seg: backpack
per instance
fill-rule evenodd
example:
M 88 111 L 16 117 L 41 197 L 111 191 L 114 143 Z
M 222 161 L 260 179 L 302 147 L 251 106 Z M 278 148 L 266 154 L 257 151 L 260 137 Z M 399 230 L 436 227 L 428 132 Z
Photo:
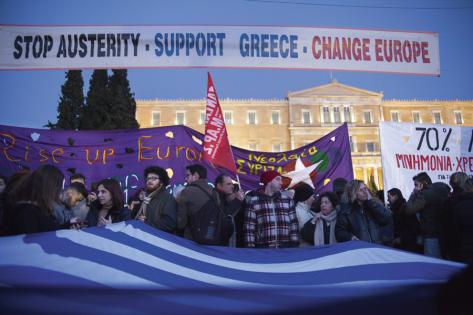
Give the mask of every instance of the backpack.
M 231 216 L 225 215 L 222 209 L 218 205 L 216 199 L 200 186 L 191 184 L 190 186 L 196 187 L 203 191 L 209 198 L 207 202 L 194 214 L 189 217 L 189 226 L 192 237 L 195 242 L 205 245 L 226 245 L 233 233 L 233 220 Z

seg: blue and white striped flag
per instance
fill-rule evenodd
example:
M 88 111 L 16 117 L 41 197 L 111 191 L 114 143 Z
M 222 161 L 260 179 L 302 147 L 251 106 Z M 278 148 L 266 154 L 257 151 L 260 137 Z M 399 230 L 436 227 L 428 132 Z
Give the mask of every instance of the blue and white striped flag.
M 366 314 L 401 312 L 403 307 L 408 311 L 427 312 L 433 309 L 436 289 L 453 274 L 462 269 L 464 265 L 357 241 L 319 248 L 269 249 L 240 249 L 221 247 L 201 246 L 189 241 L 154 229 L 138 221 L 129 221 L 103 227 L 90 228 L 79 231 L 69 230 L 0 238 L 0 309 L 3 314 L 163 314 L 282 313 L 304 313 L 325 312 L 345 314 L 355 309 Z

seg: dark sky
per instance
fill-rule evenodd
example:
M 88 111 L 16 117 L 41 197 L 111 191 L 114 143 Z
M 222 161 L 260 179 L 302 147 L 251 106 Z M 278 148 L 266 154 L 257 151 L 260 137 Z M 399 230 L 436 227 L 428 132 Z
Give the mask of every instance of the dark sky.
M 193 1 L 133 1 L 117 0 L 109 1 L 83 0 L 79 1 L 49 0 L 37 1 L 11 0 L 0 0 L 0 24 L 57 25 L 158 25 L 208 24 L 213 25 L 269 25 L 380 29 L 435 32 L 439 33 L 441 77 L 353 72 L 333 72 L 333 77 L 342 83 L 377 92 L 382 91 L 387 99 L 473 99 L 473 1 L 434 0 L 386 1 L 327 1 L 312 1 L 308 0 L 292 1 L 221 1 L 215 0 Z M 34 71 L 0 71 L 1 105 L 0 124 L 40 128 L 50 120 L 56 122 L 56 111 L 65 72 L 61 70 L 38 70 Z M 329 71 L 221 69 L 211 71 L 220 98 L 284 98 L 289 91 L 301 90 L 330 82 Z M 136 99 L 166 98 L 170 99 L 183 98 L 204 99 L 208 69 L 143 69 L 129 71 L 129 80 Z M 87 89 L 91 71 L 84 71 L 85 89 Z

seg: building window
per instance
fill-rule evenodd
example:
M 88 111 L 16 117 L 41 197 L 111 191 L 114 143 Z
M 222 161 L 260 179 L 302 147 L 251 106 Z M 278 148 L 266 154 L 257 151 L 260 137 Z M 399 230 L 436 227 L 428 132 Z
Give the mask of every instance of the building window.
M 272 111 L 271 116 L 271 124 L 280 124 L 280 111 Z
M 335 123 L 339 123 L 341 122 L 341 118 L 340 111 L 339 107 L 334 107 L 333 110 L 334 117 L 334 121 Z
M 355 147 L 354 138 L 351 136 L 349 136 L 349 139 L 351 152 L 355 152 Z
M 352 121 L 351 118 L 350 108 L 348 107 L 344 107 L 344 121 L 350 123 Z
M 363 112 L 364 122 L 366 124 L 370 124 L 372 123 L 371 116 L 371 112 L 367 111 L 365 112 Z
M 199 124 L 201 125 L 205 124 L 206 114 L 206 112 L 204 111 L 200 111 Z
M 457 111 L 454 113 L 455 117 L 455 123 L 458 124 L 463 124 L 463 122 L 462 113 L 458 111 Z
M 323 107 L 323 122 L 325 123 L 329 123 L 330 121 L 330 115 L 329 108 L 327 107 Z
M 375 150 L 375 146 L 374 142 L 367 142 L 366 145 L 366 151 L 369 152 L 374 152 Z
M 272 152 L 281 152 L 282 150 L 282 144 L 278 143 L 274 144 L 272 144 Z
M 255 124 L 257 123 L 256 112 L 254 111 L 248 111 L 247 114 L 247 123 L 250 124 Z
M 185 125 L 186 121 L 185 116 L 185 112 L 183 111 L 180 111 L 176 112 L 176 125 Z
M 258 149 L 258 144 L 256 143 L 249 143 L 248 145 L 248 149 L 253 151 L 257 151 Z
M 416 123 L 421 123 L 420 117 L 420 113 L 418 112 L 412 112 L 413 122 Z
M 399 122 L 399 113 L 396 111 L 391 111 L 391 121 L 394 122 Z
M 160 126 L 161 122 L 160 116 L 160 112 L 152 112 L 152 123 L 151 121 L 152 126 Z
M 311 124 L 311 115 L 310 111 L 306 110 L 303 110 L 302 113 L 302 123 L 305 124 Z
M 442 124 L 441 113 L 439 112 L 435 112 L 433 113 L 434 119 L 434 123 L 437 124 Z
M 233 123 L 233 112 L 224 112 L 224 116 L 225 124 L 230 125 L 234 124 Z

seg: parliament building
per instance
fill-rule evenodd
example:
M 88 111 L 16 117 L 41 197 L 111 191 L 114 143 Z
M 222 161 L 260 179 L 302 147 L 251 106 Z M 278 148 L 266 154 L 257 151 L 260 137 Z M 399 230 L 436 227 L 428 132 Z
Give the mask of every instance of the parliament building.
M 383 100 L 383 92 L 374 92 L 342 84 L 334 80 L 330 83 L 304 90 L 289 93 L 285 99 L 219 99 L 224 116 L 231 145 L 251 150 L 276 152 L 290 150 L 304 145 L 318 139 L 344 123 L 348 122 L 353 168 L 355 177 L 366 182 L 371 178 L 379 188 L 383 187 L 382 176 L 379 131 L 378 122 L 383 121 L 406 122 L 473 126 L 473 100 Z M 142 128 L 183 124 L 204 134 L 205 109 L 206 99 L 187 100 L 183 99 L 155 99 L 153 100 L 137 100 L 136 118 Z

